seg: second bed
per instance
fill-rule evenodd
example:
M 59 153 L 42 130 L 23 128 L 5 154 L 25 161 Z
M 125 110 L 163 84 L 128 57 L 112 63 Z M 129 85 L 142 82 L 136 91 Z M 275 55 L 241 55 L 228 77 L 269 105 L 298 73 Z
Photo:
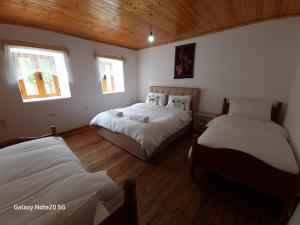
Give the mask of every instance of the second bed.
M 129 152 L 142 160 L 147 160 L 163 149 L 169 144 L 189 130 L 191 127 L 191 112 L 198 112 L 199 105 L 200 89 L 196 88 L 165 87 L 151 86 L 148 92 L 155 93 L 161 93 L 166 94 L 167 98 L 169 95 L 182 96 L 192 95 L 190 107 L 190 110 L 184 111 L 147 103 L 138 103 L 126 108 L 116 109 L 116 111 L 122 112 L 123 116 L 121 117 L 111 115 L 108 111 L 98 114 L 90 123 L 98 126 L 98 134 L 116 145 Z M 130 120 L 128 117 L 135 114 L 141 115 L 145 115 L 150 118 L 148 123 L 143 123 Z

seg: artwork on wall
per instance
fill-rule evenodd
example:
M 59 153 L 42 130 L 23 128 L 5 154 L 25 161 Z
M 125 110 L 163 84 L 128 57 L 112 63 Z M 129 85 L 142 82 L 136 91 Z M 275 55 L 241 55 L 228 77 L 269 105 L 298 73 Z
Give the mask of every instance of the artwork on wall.
M 191 44 L 182 45 L 180 46 L 176 46 L 175 51 L 175 62 L 174 75 L 174 79 L 191 78 L 193 78 L 194 70 L 194 64 L 195 46 L 196 44 L 195 43 L 191 43 Z

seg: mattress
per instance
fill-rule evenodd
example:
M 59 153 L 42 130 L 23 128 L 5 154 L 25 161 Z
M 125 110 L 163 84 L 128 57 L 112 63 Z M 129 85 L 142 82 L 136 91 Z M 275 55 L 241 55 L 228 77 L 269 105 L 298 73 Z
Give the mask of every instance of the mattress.
M 78 159 L 67 146 L 63 139 L 56 137 L 49 137 L 26 142 L 0 149 L 0 224 L 13 225 L 36 224 L 50 225 L 66 224 L 75 225 L 92 224 L 99 200 L 102 201 L 110 200 L 116 195 L 118 188 L 105 171 L 90 173 L 85 170 Z
M 166 140 L 173 135 L 188 125 L 191 121 L 191 117 L 188 111 L 184 111 L 170 108 L 162 106 L 154 105 L 147 103 L 139 103 L 133 105 L 129 107 L 116 109 L 115 110 L 122 112 L 124 116 L 120 117 L 111 115 L 108 111 L 100 113 L 95 117 L 91 120 L 91 125 L 97 125 L 118 133 L 126 135 L 132 138 L 141 145 L 141 148 L 145 150 L 148 156 L 152 155 L 157 147 Z M 128 118 L 132 115 L 143 115 L 149 117 L 149 123 L 143 123 L 131 120 Z
M 208 125 L 207 129 L 198 139 L 198 144 L 200 144 L 212 148 L 221 148 L 237 150 L 253 156 L 259 159 L 273 167 L 290 173 L 297 174 L 299 169 L 294 153 L 288 142 L 288 134 L 284 128 L 273 122 L 263 121 L 240 116 L 235 116 L 223 115 L 212 120 Z

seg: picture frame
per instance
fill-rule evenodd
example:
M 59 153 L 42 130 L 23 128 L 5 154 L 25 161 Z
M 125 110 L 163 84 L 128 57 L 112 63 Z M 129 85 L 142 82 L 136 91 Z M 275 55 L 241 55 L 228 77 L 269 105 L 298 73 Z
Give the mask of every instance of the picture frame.
M 188 44 L 177 46 L 175 48 L 175 55 L 174 74 L 174 79 L 176 79 L 193 78 L 194 74 L 194 67 L 195 49 L 196 43 L 190 43 L 192 44 Z

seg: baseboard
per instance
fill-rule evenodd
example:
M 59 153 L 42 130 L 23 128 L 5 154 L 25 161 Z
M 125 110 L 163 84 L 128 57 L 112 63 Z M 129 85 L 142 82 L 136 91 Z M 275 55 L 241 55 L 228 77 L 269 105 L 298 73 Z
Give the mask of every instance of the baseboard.
M 82 126 L 68 130 L 62 132 L 58 132 L 58 136 L 64 136 L 69 134 L 83 129 L 86 129 L 93 126 L 88 125 L 84 125 Z

